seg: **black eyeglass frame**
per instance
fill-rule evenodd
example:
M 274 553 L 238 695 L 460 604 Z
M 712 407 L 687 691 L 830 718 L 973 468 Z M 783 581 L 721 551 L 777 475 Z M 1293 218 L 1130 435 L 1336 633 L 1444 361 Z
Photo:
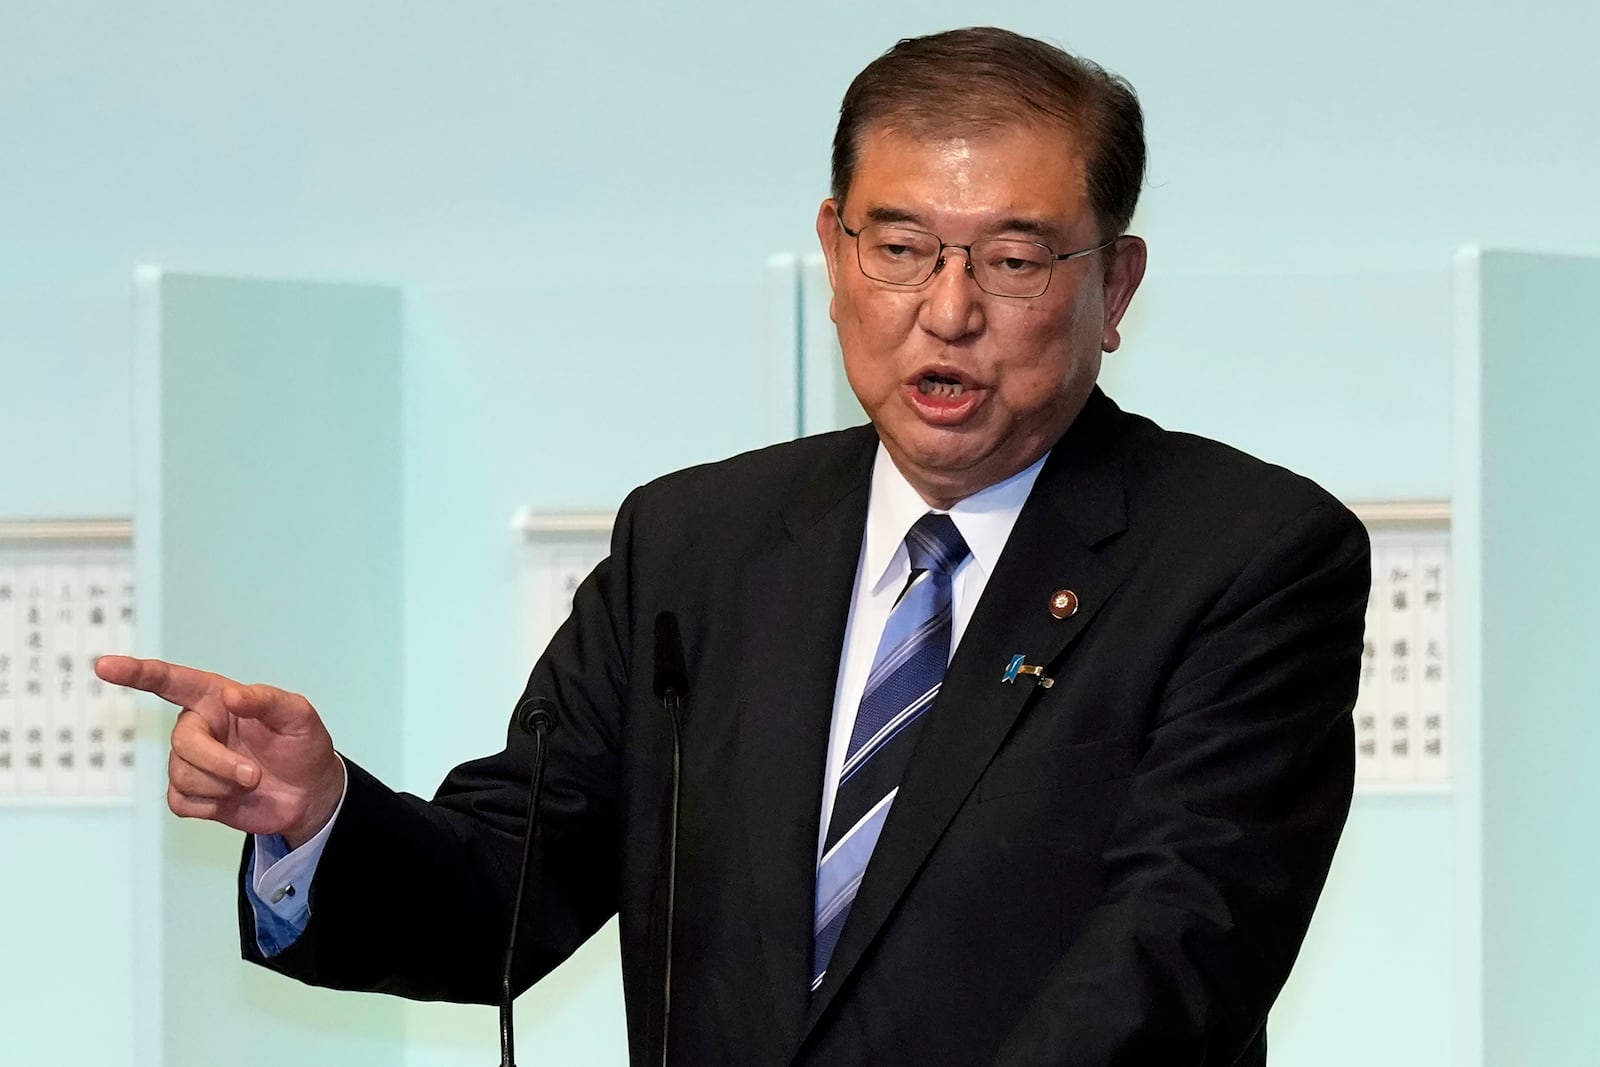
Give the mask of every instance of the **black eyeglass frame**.
M 857 230 L 852 230 L 843 222 L 842 214 L 836 213 L 836 220 L 844 233 L 857 240 L 857 262 L 863 276 L 880 284 L 905 288 L 915 288 L 925 284 L 944 268 L 946 260 L 945 253 L 947 249 L 959 249 L 964 253 L 965 271 L 982 292 L 1005 299 L 1036 299 L 1046 293 L 1053 276 L 1053 263 L 1086 257 L 1114 245 L 1119 238 L 1114 236 L 1095 246 L 1066 253 L 1057 253 L 1049 246 L 1037 241 L 1018 239 L 1019 243 L 1027 243 L 1044 250 L 1052 262 L 1052 268 L 1040 292 L 1026 296 L 991 292 L 979 281 L 973 267 L 972 246 L 988 240 L 999 240 L 1003 238 L 983 238 L 966 245 L 944 242 L 938 235 L 912 227 L 904 227 L 912 232 L 923 233 L 939 242 L 937 253 L 927 275 L 916 282 L 897 282 L 878 278 L 868 273 L 861 261 L 859 239 L 863 231 L 873 225 L 893 225 L 885 223 L 870 223 Z

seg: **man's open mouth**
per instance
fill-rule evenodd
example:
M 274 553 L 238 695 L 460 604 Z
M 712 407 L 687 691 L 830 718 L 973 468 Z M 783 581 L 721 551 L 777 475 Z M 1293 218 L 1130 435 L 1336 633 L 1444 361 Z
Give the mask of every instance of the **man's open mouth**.
M 925 395 L 950 398 L 961 395 L 966 387 L 958 380 L 938 375 L 928 374 L 922 377 L 918 384 L 919 392 Z

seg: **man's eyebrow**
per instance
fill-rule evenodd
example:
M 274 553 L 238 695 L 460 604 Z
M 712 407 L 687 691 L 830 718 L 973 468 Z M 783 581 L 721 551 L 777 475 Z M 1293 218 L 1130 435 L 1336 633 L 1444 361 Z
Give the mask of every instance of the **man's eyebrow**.
M 1045 220 L 1036 217 L 1016 216 L 999 220 L 996 224 L 985 228 L 985 236 L 1014 233 L 1042 239 L 1047 242 L 1058 241 L 1062 238 L 1062 232 L 1058 227 Z M 866 222 L 873 224 L 892 224 L 909 223 L 926 230 L 927 226 L 924 217 L 908 209 L 883 205 L 873 205 L 866 210 Z
M 998 233 L 1014 232 L 1042 238 L 1057 239 L 1061 236 L 1061 231 L 1055 226 L 1041 219 L 1026 217 L 1012 217 L 1001 221 L 991 232 Z
M 884 224 L 903 223 L 914 223 L 920 226 L 924 225 L 924 219 L 914 212 L 906 209 L 880 205 L 875 205 L 868 208 L 866 214 L 868 223 Z

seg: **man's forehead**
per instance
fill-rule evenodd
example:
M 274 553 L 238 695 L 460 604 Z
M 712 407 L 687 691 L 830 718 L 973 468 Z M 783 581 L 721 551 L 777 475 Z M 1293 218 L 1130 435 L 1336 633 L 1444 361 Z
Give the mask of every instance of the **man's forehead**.
M 859 146 L 858 164 L 847 199 L 856 211 L 868 213 L 865 221 L 931 223 L 936 219 L 972 218 L 990 227 L 1057 235 L 1088 211 L 1085 165 L 1074 138 L 1058 127 L 1043 129 L 1035 125 L 1012 124 L 975 130 L 911 129 L 882 124 L 866 131 Z
M 857 138 L 858 151 L 863 154 L 876 145 L 880 151 L 907 151 L 944 145 L 962 144 L 968 148 L 999 142 L 1025 141 L 1038 146 L 1041 151 L 1082 156 L 1078 132 L 1057 121 L 1043 117 L 1029 118 L 1010 116 L 975 120 L 913 114 L 884 117 L 863 127 Z

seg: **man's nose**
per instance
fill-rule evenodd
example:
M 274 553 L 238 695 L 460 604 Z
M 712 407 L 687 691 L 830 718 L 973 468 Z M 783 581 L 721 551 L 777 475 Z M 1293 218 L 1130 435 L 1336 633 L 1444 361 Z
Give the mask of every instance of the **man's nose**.
M 983 324 L 983 294 L 972 275 L 969 250 L 959 247 L 946 247 L 941 253 L 933 276 L 929 282 L 920 317 L 921 327 L 945 341 L 953 341 L 981 329 Z

